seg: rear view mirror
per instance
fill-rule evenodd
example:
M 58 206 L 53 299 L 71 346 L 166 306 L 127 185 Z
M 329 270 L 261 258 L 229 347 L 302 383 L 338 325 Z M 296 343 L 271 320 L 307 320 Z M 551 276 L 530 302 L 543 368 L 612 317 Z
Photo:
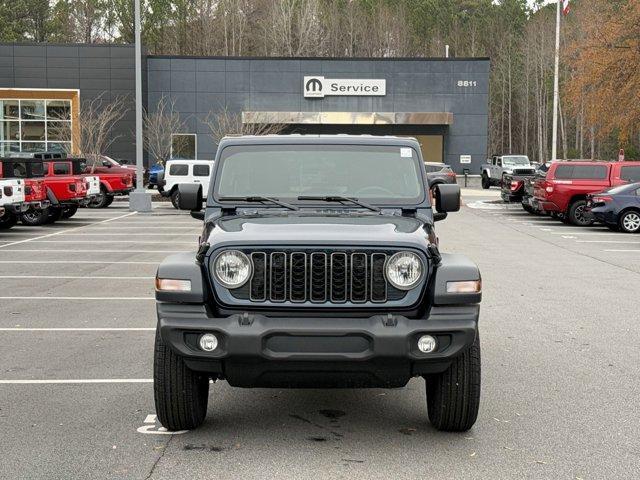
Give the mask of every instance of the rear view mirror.
M 203 202 L 202 193 L 202 186 L 199 184 L 178 184 L 178 190 L 179 194 L 178 201 L 179 208 L 182 210 L 197 211 L 201 211 Z
M 435 187 L 435 192 L 436 208 L 437 212 L 442 213 L 456 212 L 460 210 L 461 200 L 460 198 L 461 194 L 460 188 L 458 185 L 446 184 L 440 184 Z

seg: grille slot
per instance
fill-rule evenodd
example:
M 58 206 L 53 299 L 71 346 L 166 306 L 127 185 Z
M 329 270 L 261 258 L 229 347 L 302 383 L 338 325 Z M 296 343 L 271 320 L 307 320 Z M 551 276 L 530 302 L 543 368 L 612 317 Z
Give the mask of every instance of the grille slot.
M 387 259 L 394 251 L 313 250 L 265 251 L 253 251 L 243 250 L 250 258 L 253 264 L 253 274 L 246 286 L 228 291 L 235 298 L 253 302 L 296 303 L 306 303 L 360 304 L 370 302 L 378 303 L 401 300 L 408 292 L 396 288 L 387 283 L 384 270 Z

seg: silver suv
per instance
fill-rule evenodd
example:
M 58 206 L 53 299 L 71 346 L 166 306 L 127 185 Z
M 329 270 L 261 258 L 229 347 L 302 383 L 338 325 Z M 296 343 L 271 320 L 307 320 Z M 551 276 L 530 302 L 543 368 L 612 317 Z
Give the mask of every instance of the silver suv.
M 486 164 L 482 168 L 481 176 L 482 184 L 482 188 L 487 189 L 494 185 L 499 186 L 502 184 L 502 179 L 504 174 L 525 175 L 531 175 L 535 173 L 535 166 L 532 166 L 529 159 L 526 155 L 495 155 L 488 159 Z

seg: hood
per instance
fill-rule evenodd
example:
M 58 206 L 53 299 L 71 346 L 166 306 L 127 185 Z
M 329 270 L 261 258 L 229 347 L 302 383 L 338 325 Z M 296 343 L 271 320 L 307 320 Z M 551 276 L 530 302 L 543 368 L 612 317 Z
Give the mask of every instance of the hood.
M 369 245 L 384 246 L 393 245 L 426 249 L 429 243 L 429 227 L 416 218 L 396 215 L 361 214 L 339 215 L 324 215 L 309 213 L 291 212 L 291 213 L 267 215 L 242 215 L 219 218 L 208 226 L 208 243 L 214 247 L 234 245 L 279 245 L 283 246 L 304 245 Z

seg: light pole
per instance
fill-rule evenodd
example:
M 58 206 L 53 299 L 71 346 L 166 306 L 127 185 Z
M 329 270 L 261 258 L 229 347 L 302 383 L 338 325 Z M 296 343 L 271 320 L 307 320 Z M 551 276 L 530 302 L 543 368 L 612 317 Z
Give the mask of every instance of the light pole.
M 129 196 L 129 207 L 131 211 L 144 212 L 150 212 L 152 208 L 151 195 L 145 192 L 143 184 L 143 160 L 142 103 L 142 58 L 141 39 L 140 0 L 134 0 L 135 43 L 135 105 L 136 127 L 136 189 Z

